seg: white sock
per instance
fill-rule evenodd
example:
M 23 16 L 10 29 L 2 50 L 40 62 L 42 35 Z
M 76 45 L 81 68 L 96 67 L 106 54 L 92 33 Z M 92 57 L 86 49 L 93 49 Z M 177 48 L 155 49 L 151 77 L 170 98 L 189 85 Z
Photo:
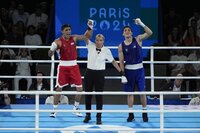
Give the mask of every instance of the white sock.
M 80 106 L 79 105 L 79 102 L 76 102 L 75 100 L 74 105 L 76 107 Z
M 147 107 L 144 107 L 141 109 L 146 110 L 147 110 Z
M 128 110 L 132 110 L 132 107 L 129 107 Z M 133 112 L 128 112 L 131 113 Z
M 58 105 L 53 105 L 53 108 L 55 111 L 58 107 Z

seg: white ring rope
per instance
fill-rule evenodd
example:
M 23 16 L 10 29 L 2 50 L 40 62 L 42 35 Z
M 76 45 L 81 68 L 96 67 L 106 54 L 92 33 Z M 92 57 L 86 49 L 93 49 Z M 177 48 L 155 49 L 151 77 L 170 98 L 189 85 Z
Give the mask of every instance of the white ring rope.
M 145 95 L 143 94 L 148 95 L 178 95 L 195 94 L 200 94 L 200 91 L 184 92 L 178 92 L 164 91 L 158 92 L 160 91 L 153 92 L 149 91 L 141 92 L 131 92 L 111 91 L 98 92 L 92 91 L 94 92 L 89 92 L 81 91 L 83 92 L 71 91 L 64 91 L 60 92 L 52 91 L 0 91 L 0 94 L 19 94 L 40 95 L 40 94 L 45 95 L 56 94 L 73 95 L 77 94 L 78 95 Z
M 158 110 L 123 110 L 79 110 L 82 112 L 108 112 L 112 113 L 129 112 L 145 112 L 160 113 L 160 128 L 134 128 L 133 132 L 134 131 L 161 131 L 159 132 L 168 131 L 183 131 L 183 128 L 164 128 L 164 113 L 167 112 L 199 112 L 199 109 L 181 110 L 165 110 L 164 108 L 163 95 L 173 95 L 200 94 L 200 92 L 154 92 L 154 79 L 174 79 L 178 77 L 174 77 L 154 76 L 154 64 L 170 64 L 177 63 L 175 64 L 183 63 L 187 64 L 188 63 L 194 63 L 192 64 L 200 63 L 200 61 L 154 61 L 154 50 L 160 49 L 158 50 L 179 49 L 187 49 L 185 50 L 192 49 L 200 49 L 200 47 L 156 47 L 152 46 L 150 47 L 143 47 L 143 49 L 150 49 L 150 61 L 145 61 L 142 63 L 146 64 L 150 64 L 150 68 L 151 72 L 150 76 L 146 76 L 145 78 L 147 79 L 151 79 L 151 91 L 147 92 L 113 92 L 82 92 L 70 91 L 56 92 L 52 90 L 50 91 L 0 91 L 0 94 L 29 94 L 36 95 L 35 102 L 35 106 L 36 106 L 35 110 L 28 110 L 20 109 L 16 110 L 6 109 L 1 109 L 0 112 L 35 112 L 35 128 L 0 128 L 0 132 L 2 130 L 18 130 L 37 131 L 35 132 L 46 130 L 44 131 L 61 130 L 68 130 L 72 131 L 77 129 L 69 128 L 71 129 L 55 128 L 39 128 L 39 112 L 50 112 L 53 110 L 40 110 L 39 107 L 39 95 L 46 94 L 44 95 L 53 94 L 57 94 L 72 95 L 76 94 L 87 95 L 94 95 L 98 94 L 103 95 L 140 95 L 144 94 L 151 95 L 160 95 L 160 109 Z M 53 75 L 54 73 L 54 69 L 55 63 L 59 63 L 59 61 L 53 58 L 50 60 L 0 60 L 0 62 L 32 62 L 41 63 L 51 63 L 51 72 L 50 76 L 43 76 L 40 78 L 46 78 L 51 79 L 51 88 L 53 88 L 53 80 L 57 77 Z M 11 45 L 0 45 L 0 48 L 41 48 L 46 49 L 51 47 L 49 46 L 31 46 L 23 45 L 25 46 Z M 0 78 L 38 78 L 38 76 L 1 76 L 0 74 Z M 179 77 L 177 78 L 184 79 L 200 79 L 200 77 L 199 76 L 195 77 L 188 76 L 186 77 Z M 184 128 L 184 131 L 200 131 L 200 128 Z M 113 128 L 109 130 L 115 131 L 126 131 L 126 130 L 130 131 L 130 129 L 117 128 Z M 122 77 L 118 76 L 106 76 L 106 79 L 119 79 Z M 57 112 L 72 112 L 72 110 L 57 110 Z M 108 46 L 108 48 L 112 49 L 116 49 L 119 47 L 113 46 Z M 87 130 L 96 130 L 94 131 L 103 130 L 107 130 L 109 129 L 93 129 L 92 128 Z M 87 49 L 86 48 L 85 46 L 77 46 L 77 48 L 83 49 Z M 87 63 L 87 61 L 76 61 L 79 63 Z M 79 129 L 81 130 L 85 130 L 86 129 Z
M 149 63 L 158 64 L 184 64 L 182 63 L 187 64 L 192 64 L 190 63 L 195 64 L 199 64 L 200 62 L 200 61 L 143 61 L 144 64 L 151 64 Z M 53 63 L 58 63 L 61 61 L 57 60 L 53 60 L 55 61 L 49 60 L 0 60 L 0 62 L 23 62 L 38 63 L 50 63 L 55 62 Z M 87 61 L 77 61 L 77 63 L 87 63 Z M 109 63 L 107 60 L 106 63 Z M 118 60 L 117 62 L 119 62 Z
M 161 76 L 156 76 L 152 77 L 150 76 L 145 76 L 145 79 L 200 79 L 200 76 L 195 77 L 193 76 L 178 77 L 171 76 L 167 77 Z M 58 77 L 54 76 L 53 77 L 51 76 L 0 76 L 0 78 L 44 78 L 49 79 L 54 78 L 54 79 Z M 121 79 L 121 76 L 105 76 L 105 79 Z M 82 76 L 82 80 L 84 77 L 85 76 Z
M 91 112 L 95 113 L 99 112 L 104 113 L 136 113 L 134 112 L 139 113 L 147 112 L 152 113 L 168 113 L 177 112 L 175 113 L 180 112 L 189 113 L 194 112 L 199 113 L 200 109 L 199 107 L 198 109 L 184 110 L 183 109 L 181 110 L 182 109 L 176 110 L 162 110 L 164 111 L 156 110 L 81 110 L 73 111 L 74 112 Z M 27 110 L 23 109 L 17 109 L 13 110 L 9 109 L 1 109 L 0 112 L 38 112 L 36 113 L 41 112 L 52 112 L 52 110 L 35 110 L 31 109 Z M 66 113 L 72 112 L 72 110 L 57 110 L 53 112 L 61 112 L 65 113 L 68 112 Z
M 200 49 L 200 47 L 169 47 L 171 46 L 165 47 L 152 46 L 148 47 L 144 46 L 141 48 L 146 49 L 155 49 L 164 50 L 168 49 L 166 50 L 171 49 L 187 49 L 185 50 L 192 49 L 196 49 L 194 50 Z M 50 46 L 36 46 L 30 45 L 32 46 L 26 45 L 0 45 L 0 48 L 50 48 Z M 105 46 L 111 49 L 116 49 L 119 47 L 115 46 Z M 78 49 L 87 49 L 86 46 L 77 46 Z

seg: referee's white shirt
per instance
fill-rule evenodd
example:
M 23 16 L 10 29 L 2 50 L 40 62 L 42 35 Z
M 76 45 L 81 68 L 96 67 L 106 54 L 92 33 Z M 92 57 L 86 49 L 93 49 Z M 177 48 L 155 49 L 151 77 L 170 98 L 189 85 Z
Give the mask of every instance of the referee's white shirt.
M 88 55 L 88 60 L 87 67 L 88 69 L 97 70 L 105 70 L 106 60 L 109 60 L 107 61 L 112 62 L 114 59 L 110 50 L 110 49 L 107 48 L 103 46 L 101 49 L 101 52 L 98 53 L 96 50 L 96 44 L 93 42 L 89 40 L 88 45 L 87 43 Z

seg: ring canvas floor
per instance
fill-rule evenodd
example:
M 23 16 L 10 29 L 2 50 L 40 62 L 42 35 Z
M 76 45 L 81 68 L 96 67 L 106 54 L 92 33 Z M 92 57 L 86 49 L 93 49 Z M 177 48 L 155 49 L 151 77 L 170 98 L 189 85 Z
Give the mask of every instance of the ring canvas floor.
M 149 122 L 144 123 L 142 119 L 142 113 L 135 113 L 135 121 L 131 122 L 126 122 L 127 117 L 129 113 L 108 113 L 106 112 L 102 114 L 102 125 L 96 125 L 96 113 L 92 113 L 92 117 L 91 121 L 87 124 L 83 123 L 84 117 L 78 117 L 74 115 L 70 112 L 58 112 L 57 117 L 53 118 L 49 117 L 50 112 L 39 112 L 39 128 L 69 128 L 75 126 L 78 128 L 74 131 L 39 131 L 39 133 L 158 133 L 161 131 L 134 131 L 135 128 L 160 128 L 160 113 L 148 113 L 149 118 Z M 164 109 L 168 110 L 175 109 L 185 109 L 183 110 L 195 109 L 199 110 L 199 112 L 182 112 L 164 113 L 164 128 L 183 128 L 183 131 L 164 131 L 164 133 L 200 133 L 200 107 L 199 106 L 177 105 L 164 105 Z M 0 128 L 35 128 L 35 112 L 0 112 Z M 35 104 L 15 104 L 2 108 L 13 109 L 35 109 Z M 127 110 L 127 105 L 104 105 L 104 110 Z M 106 127 L 116 128 L 123 127 L 131 128 L 133 131 L 123 131 L 105 130 Z M 36 131 L 10 131 L 0 130 L 0 133 L 33 133 Z M 72 105 L 60 105 L 58 109 L 68 110 L 72 110 Z M 149 105 L 148 108 L 150 110 L 159 110 L 159 105 Z M 44 109 L 52 109 L 52 105 L 40 105 L 39 108 L 43 110 Z M 199 131 L 184 131 L 184 128 L 199 128 Z M 141 109 L 141 105 L 135 105 L 133 109 Z M 87 129 L 84 131 L 79 130 L 78 127 L 84 127 Z M 101 129 L 97 131 L 90 130 L 86 130 L 92 128 Z M 80 105 L 80 109 L 85 109 L 85 105 Z M 92 105 L 92 109 L 95 109 L 95 105 Z M 101 132 L 100 130 L 104 128 Z

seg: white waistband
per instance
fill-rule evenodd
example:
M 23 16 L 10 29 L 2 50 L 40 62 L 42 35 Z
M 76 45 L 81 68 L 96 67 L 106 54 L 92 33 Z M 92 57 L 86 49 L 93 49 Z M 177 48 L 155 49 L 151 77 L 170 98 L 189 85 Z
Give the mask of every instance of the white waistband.
M 126 64 L 125 69 L 136 70 L 142 68 L 143 68 L 143 63 L 138 63 L 140 64 L 127 65 Z
M 73 66 L 77 65 L 77 60 L 71 60 L 69 61 L 60 61 L 59 65 L 62 66 Z

